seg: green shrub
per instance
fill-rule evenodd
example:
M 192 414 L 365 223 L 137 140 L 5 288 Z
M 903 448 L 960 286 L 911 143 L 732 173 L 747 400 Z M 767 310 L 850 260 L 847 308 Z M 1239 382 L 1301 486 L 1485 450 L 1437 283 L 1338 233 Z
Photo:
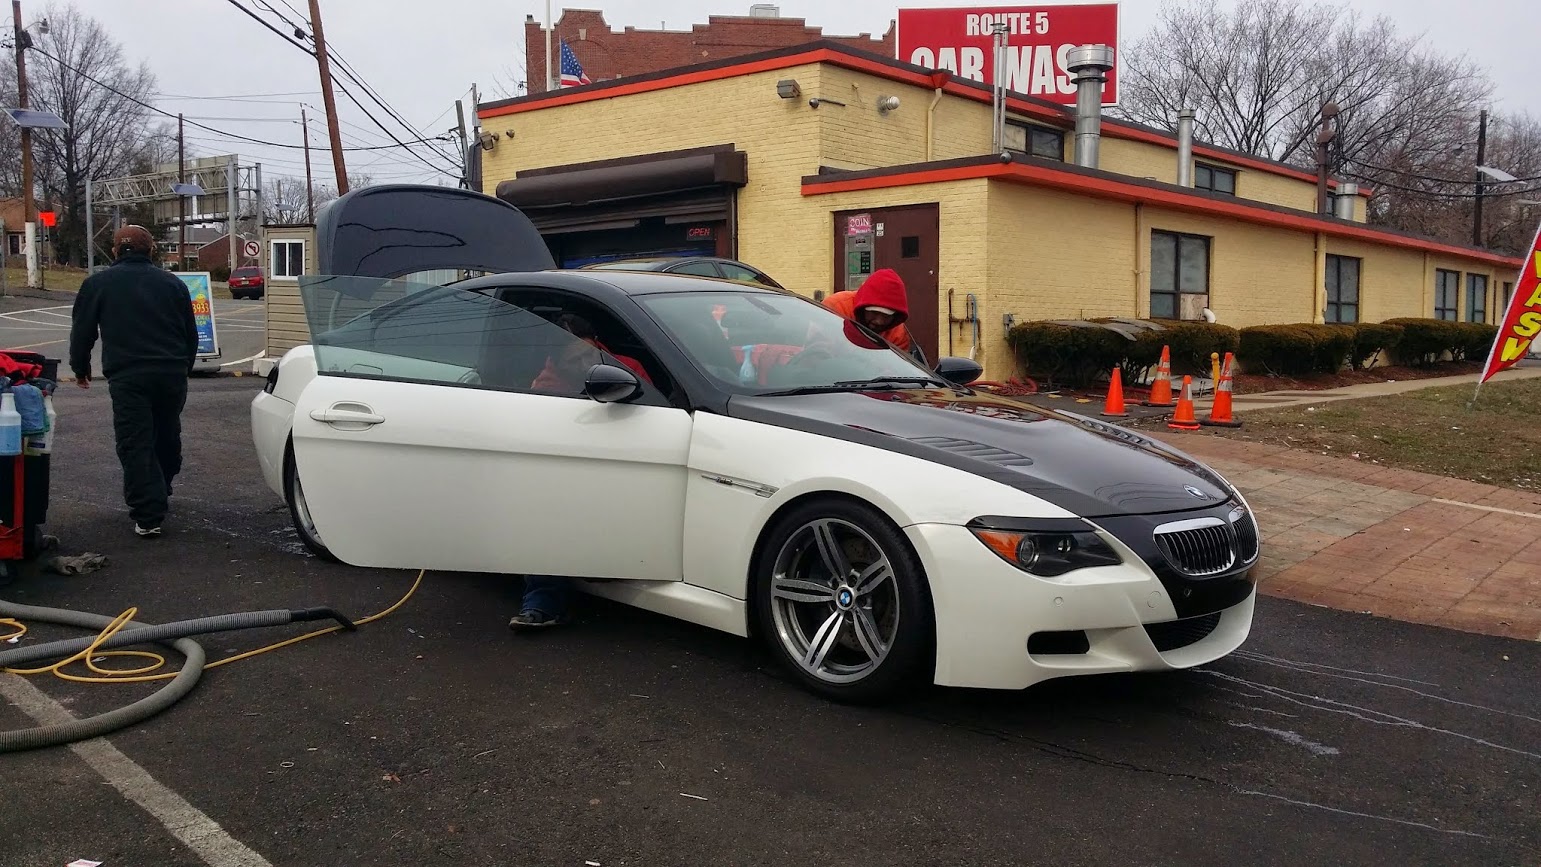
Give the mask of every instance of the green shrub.
M 1461 323 L 1460 332 L 1462 337 L 1452 355 L 1458 359 L 1473 361 L 1485 360 L 1490 351 L 1499 330 L 1498 326 L 1482 323 Z
M 1471 334 L 1457 322 L 1427 318 L 1399 318 L 1387 320 L 1385 324 L 1400 326 L 1404 332 L 1395 352 L 1398 362 L 1420 366 L 1427 366 L 1436 363 L 1448 352 L 1453 358 L 1463 355 Z
M 1355 370 L 1364 370 L 1373 365 L 1378 357 L 1383 358 L 1398 346 L 1402 338 L 1404 330 L 1401 326 L 1385 323 L 1359 323 L 1340 327 L 1353 329 L 1353 348 L 1349 360 L 1350 366 Z
M 1008 339 L 1019 360 L 1030 374 L 1048 381 L 1073 387 L 1083 387 L 1095 382 L 1123 361 L 1131 342 L 1121 334 L 1103 327 L 1081 327 L 1048 322 L 1026 322 L 1013 327 L 1008 334 Z
M 211 280 L 218 282 L 228 282 L 231 270 L 228 264 L 222 264 L 213 267 L 210 272 L 211 276 Z
M 1274 325 L 1243 328 L 1240 332 L 1238 359 L 1246 371 L 1257 374 L 1281 376 L 1300 376 L 1312 372 L 1315 360 L 1315 341 L 1309 329 L 1298 325 Z
M 1165 330 L 1140 335 L 1141 339 L 1134 342 L 1148 341 L 1147 346 L 1141 348 L 1143 352 L 1153 348 L 1151 365 L 1158 360 L 1162 345 L 1169 346 L 1174 376 L 1191 375 L 1207 378 L 1212 372 L 1211 354 L 1218 353 L 1223 360 L 1224 354 L 1239 352 L 1240 334 L 1234 327 L 1212 323 L 1178 321 L 1162 321 Z
M 1309 324 L 1300 326 L 1308 331 L 1312 340 L 1312 373 L 1336 374 L 1348 365 L 1354 348 L 1355 336 L 1353 331 L 1334 325 Z
M 1126 383 L 1141 382 L 1158 363 L 1163 346 L 1169 346 L 1174 375 L 1192 374 L 1207 377 L 1211 370 L 1210 353 L 1237 352 L 1240 334 L 1233 328 L 1218 324 L 1163 320 L 1156 323 L 1162 330 L 1141 330 L 1133 340 L 1108 327 L 1075 326 L 1049 322 L 1027 322 L 1014 327 L 1008 336 L 1019 360 L 1030 375 L 1073 387 L 1083 387 L 1106 377 L 1115 366 L 1120 369 Z
M 1240 333 L 1240 349 L 1238 357 L 1244 368 L 1250 372 L 1280 376 L 1296 376 L 1338 373 L 1348 362 L 1355 346 L 1355 331 L 1348 326 L 1300 323 L 1274 326 L 1257 326 L 1243 329 Z

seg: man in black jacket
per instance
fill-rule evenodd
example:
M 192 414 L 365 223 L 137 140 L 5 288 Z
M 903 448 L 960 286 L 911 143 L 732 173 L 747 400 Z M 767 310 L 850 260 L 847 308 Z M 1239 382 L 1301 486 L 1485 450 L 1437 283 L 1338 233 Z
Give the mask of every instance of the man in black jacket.
M 139 537 L 158 538 L 167 513 L 172 481 L 181 469 L 180 415 L 186 403 L 188 377 L 196 360 L 198 336 L 190 293 L 182 280 L 151 262 L 155 246 L 151 233 L 139 226 L 126 226 L 114 235 L 114 265 L 85 279 L 74 304 L 69 361 L 79 387 L 89 388 L 92 381 L 91 355 L 99 333 L 102 341 L 102 367 L 112 401 L 116 447 L 124 475 L 124 496 Z

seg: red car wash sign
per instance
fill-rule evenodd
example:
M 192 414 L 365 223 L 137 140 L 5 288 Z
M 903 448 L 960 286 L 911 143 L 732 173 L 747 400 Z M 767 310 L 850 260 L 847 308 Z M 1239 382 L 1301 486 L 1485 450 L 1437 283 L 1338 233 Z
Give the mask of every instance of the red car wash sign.
M 963 78 L 996 85 L 994 25 L 1005 25 L 1007 33 L 1006 61 L 1001 71 L 1006 89 L 1068 105 L 1075 105 L 1075 89 L 1066 66 L 1070 49 L 1081 45 L 1104 44 L 1114 48 L 1115 66 L 1108 75 L 1104 93 L 1104 106 L 1117 104 L 1118 3 L 1076 5 L 1026 5 L 943 8 L 902 8 L 898 10 L 897 51 L 899 60 L 935 70 L 947 70 Z

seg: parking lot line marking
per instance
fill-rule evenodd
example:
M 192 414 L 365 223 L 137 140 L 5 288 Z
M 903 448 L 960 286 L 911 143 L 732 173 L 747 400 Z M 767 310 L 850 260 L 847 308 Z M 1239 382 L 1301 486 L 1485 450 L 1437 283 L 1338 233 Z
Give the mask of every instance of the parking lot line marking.
M 28 308 L 4 313 L 0 313 L 0 318 L 8 318 L 19 315 L 29 313 L 72 309 L 74 305 L 59 305 L 55 306 L 36 308 Z
M 235 360 L 223 363 L 219 367 L 229 367 L 253 361 L 264 356 L 266 352 L 260 351 L 245 358 Z
M 1541 519 L 1541 514 L 1529 512 L 1512 510 L 1496 507 L 1485 506 L 1437 498 L 1433 498 L 1432 502 L 1488 512 L 1535 519 Z
M 211 867 L 274 867 L 270 862 L 232 837 L 216 822 L 151 776 L 103 737 L 69 745 L 72 751 L 124 797 L 149 813 L 173 836 Z M 48 725 L 75 721 L 68 710 L 21 676 L 0 676 L 0 694 L 39 724 Z
M 68 338 L 51 341 L 20 346 L 8 347 L 12 349 L 31 349 L 63 343 L 68 343 Z

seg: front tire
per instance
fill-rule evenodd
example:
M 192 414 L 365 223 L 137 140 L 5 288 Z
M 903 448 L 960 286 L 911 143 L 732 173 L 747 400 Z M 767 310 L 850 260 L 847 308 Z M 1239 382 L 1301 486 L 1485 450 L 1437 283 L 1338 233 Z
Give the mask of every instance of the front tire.
M 770 530 L 756 564 L 754 593 L 759 628 L 772 650 L 802 684 L 813 692 L 839 701 L 869 702 L 887 699 L 926 673 L 933 656 L 934 618 L 929 590 L 920 562 L 896 527 L 880 511 L 863 503 L 834 499 L 809 502 L 790 511 Z
M 299 477 L 293 451 L 291 446 L 285 457 L 283 478 L 285 495 L 293 525 L 297 534 L 305 548 L 318 558 L 334 563 L 341 562 L 324 544 L 313 522 Z

